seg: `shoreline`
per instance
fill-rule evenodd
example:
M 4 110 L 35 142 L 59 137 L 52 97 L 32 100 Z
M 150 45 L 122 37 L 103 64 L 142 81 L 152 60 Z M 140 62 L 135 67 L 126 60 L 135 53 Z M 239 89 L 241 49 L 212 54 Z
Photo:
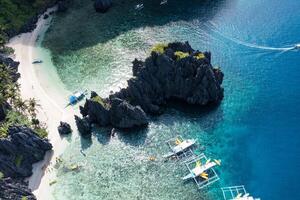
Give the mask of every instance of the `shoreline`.
M 43 39 L 44 34 L 48 28 L 51 22 L 53 16 L 50 15 L 48 19 L 43 19 L 44 14 L 39 17 L 36 28 L 31 33 L 24 33 L 14 37 L 9 41 L 8 46 L 13 48 L 15 50 L 14 59 L 20 62 L 19 69 L 21 76 L 19 80 L 21 97 L 25 100 L 31 98 L 35 98 L 40 105 L 38 109 L 38 118 L 41 122 L 46 124 L 48 133 L 48 138 L 53 147 L 52 151 L 46 153 L 44 160 L 33 164 L 33 172 L 32 176 L 28 178 L 28 186 L 32 191 L 36 198 L 44 200 L 53 199 L 51 186 L 48 184 L 55 179 L 56 175 L 53 169 L 55 163 L 55 159 L 62 154 L 69 142 L 65 139 L 61 138 L 57 130 L 60 121 L 69 122 L 73 130 L 76 130 L 74 119 L 75 110 L 71 107 L 65 109 L 66 99 L 68 92 L 64 87 L 56 72 L 56 70 L 51 61 L 50 53 L 40 47 L 39 41 Z M 32 61 L 39 55 L 47 61 L 37 65 L 32 64 Z M 56 7 L 48 8 L 45 13 L 48 13 L 56 9 Z M 43 51 L 42 53 L 38 51 Z

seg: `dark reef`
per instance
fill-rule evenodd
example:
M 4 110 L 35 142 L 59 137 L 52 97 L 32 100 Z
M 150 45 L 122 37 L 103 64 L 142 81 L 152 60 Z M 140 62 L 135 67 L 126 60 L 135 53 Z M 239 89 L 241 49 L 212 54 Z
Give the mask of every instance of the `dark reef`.
M 102 126 L 112 126 L 118 128 L 130 128 L 144 126 L 148 124 L 148 119 L 145 113 L 154 115 L 162 113 L 164 107 L 173 99 L 179 100 L 188 104 L 204 106 L 214 104 L 218 104 L 223 98 L 223 89 L 221 86 L 223 79 L 223 74 L 221 70 L 211 65 L 211 56 L 210 52 L 202 52 L 192 49 L 188 42 L 182 43 L 177 42 L 166 45 L 158 45 L 153 48 L 150 56 L 144 61 L 134 60 L 132 69 L 133 71 L 133 77 L 128 82 L 128 87 L 117 92 L 104 99 L 99 96 L 93 91 L 90 99 L 87 99 L 84 106 L 80 108 L 81 113 L 86 120 L 90 122 Z

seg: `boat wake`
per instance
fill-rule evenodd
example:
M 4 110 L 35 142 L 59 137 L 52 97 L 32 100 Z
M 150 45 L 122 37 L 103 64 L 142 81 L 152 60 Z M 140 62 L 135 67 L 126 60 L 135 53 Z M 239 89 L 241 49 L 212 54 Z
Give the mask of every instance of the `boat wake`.
M 255 44 L 248 43 L 237 39 L 229 36 L 221 32 L 217 29 L 216 25 L 215 25 L 211 22 L 209 22 L 206 26 L 209 30 L 217 34 L 223 38 L 235 43 L 239 45 L 245 46 L 251 48 L 259 49 L 263 50 L 278 51 L 286 52 L 287 51 L 295 50 L 297 49 L 296 46 L 298 45 L 290 45 L 287 47 L 273 47 L 263 46 Z

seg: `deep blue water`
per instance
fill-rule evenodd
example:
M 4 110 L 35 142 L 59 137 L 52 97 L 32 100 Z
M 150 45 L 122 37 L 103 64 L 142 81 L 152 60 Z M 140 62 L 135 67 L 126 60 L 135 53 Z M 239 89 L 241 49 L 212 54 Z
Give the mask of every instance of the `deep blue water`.
M 176 109 L 170 108 L 161 116 L 153 120 L 148 129 L 134 135 L 121 135 L 117 142 L 103 139 L 103 129 L 93 135 L 91 144 L 84 148 L 88 157 L 82 157 L 78 152 L 86 143 L 78 138 L 74 138 L 63 157 L 67 162 L 85 161 L 91 170 L 69 175 L 59 171 L 59 180 L 55 187 L 57 199 L 75 199 L 74 194 L 83 186 L 85 190 L 78 199 L 90 199 L 104 194 L 113 199 L 109 191 L 119 192 L 120 197 L 130 199 L 140 197 L 135 192 L 141 188 L 154 192 L 156 196 L 148 196 L 147 192 L 141 194 L 144 199 L 194 199 L 198 194 L 192 184 L 183 186 L 177 179 L 173 179 L 168 167 L 161 163 L 154 167 L 143 160 L 141 164 L 136 160 L 130 164 L 122 165 L 117 162 L 118 158 L 131 159 L 130 155 L 160 155 L 166 150 L 162 146 L 164 140 L 178 132 L 182 133 L 187 137 L 196 137 L 206 148 L 205 153 L 212 157 L 221 158 L 223 164 L 219 172 L 221 181 L 208 191 L 219 191 L 219 186 L 244 185 L 250 193 L 265 200 L 300 199 L 300 193 L 298 193 L 300 173 L 300 52 L 287 49 L 300 42 L 300 0 L 221 0 L 211 4 L 204 0 L 205 6 L 199 6 L 202 1 L 191 0 L 187 2 L 170 0 L 167 8 L 162 9 L 153 7 L 147 3 L 144 10 L 133 15 L 126 11 L 128 4 L 122 4 L 122 10 L 118 12 L 119 4 L 106 15 L 91 14 L 91 8 L 75 4 L 69 15 L 57 17 L 45 40 L 52 52 L 60 77 L 68 89 L 73 90 L 79 87 L 86 87 L 105 95 L 113 88 L 118 88 L 131 76 L 130 61 L 135 57 L 144 58 L 147 50 L 153 43 L 165 41 L 186 40 L 196 49 L 212 51 L 213 64 L 220 66 L 225 75 L 224 79 L 225 97 L 221 105 L 216 109 L 200 114 L 197 110 L 187 111 L 187 108 Z M 116 169 L 125 169 L 126 175 L 121 180 L 127 180 L 125 190 L 129 192 L 122 196 L 122 190 L 114 186 L 117 181 L 94 177 L 95 172 L 102 173 L 112 165 Z M 97 187 L 98 181 L 106 183 L 108 189 Z M 133 184 L 142 177 L 146 185 Z M 141 175 L 136 177 L 129 172 L 137 170 Z M 185 193 L 191 191 L 189 195 L 174 195 L 171 193 Z M 172 186 L 169 181 L 177 181 Z M 148 169 L 144 172 L 145 165 Z M 165 175 L 160 178 L 160 173 Z

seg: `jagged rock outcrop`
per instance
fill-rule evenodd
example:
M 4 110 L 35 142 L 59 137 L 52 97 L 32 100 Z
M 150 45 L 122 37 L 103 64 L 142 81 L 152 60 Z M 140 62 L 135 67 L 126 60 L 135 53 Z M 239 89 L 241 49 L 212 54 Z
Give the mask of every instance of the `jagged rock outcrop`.
M 71 133 L 72 133 L 72 131 L 71 127 L 68 123 L 64 122 L 61 121 L 59 127 L 58 125 L 58 130 L 59 134 L 63 135 L 67 135 Z
M 130 104 L 126 101 L 117 98 L 113 98 L 110 102 L 111 103 L 111 107 L 109 111 L 110 115 L 110 122 L 112 126 L 120 128 L 129 128 L 136 127 L 148 124 L 148 120 L 146 115 L 144 111 L 142 110 L 140 106 L 134 106 Z
M 31 200 L 36 200 L 35 196 L 32 194 L 26 183 L 22 180 L 12 179 L 8 177 L 9 178 L 4 178 L 0 180 L 0 199 L 3 200 L 24 200 L 22 199 Z
M 92 129 L 90 120 L 86 117 L 81 118 L 75 115 L 75 121 L 79 132 L 84 136 L 91 134 L 91 129 Z
M 20 73 L 18 73 L 18 67 L 20 63 L 15 61 L 12 59 L 11 58 L 0 55 L 0 64 L 4 64 L 6 68 L 7 67 L 8 68 L 10 72 L 10 76 L 11 76 L 14 82 L 16 82 L 20 77 Z
M 211 65 L 211 52 L 202 52 L 192 49 L 188 42 L 182 43 L 176 42 L 165 45 L 161 45 L 154 48 L 150 56 L 144 61 L 134 60 L 132 69 L 134 77 L 128 80 L 128 87 L 122 89 L 118 92 L 110 95 L 109 98 L 103 99 L 93 92 L 90 99 L 87 99 L 84 107 L 80 107 L 81 113 L 84 117 L 89 117 L 91 123 L 95 123 L 101 126 L 111 125 L 118 128 L 128 128 L 145 125 L 148 121 L 145 113 L 154 114 L 161 114 L 165 105 L 171 100 L 176 99 L 190 104 L 204 106 L 211 104 L 218 104 L 223 98 L 223 89 L 221 86 L 223 79 L 223 74 L 221 70 Z
M 108 11 L 108 10 L 112 5 L 112 0 L 95 0 L 94 5 L 94 7 L 97 13 L 98 12 L 104 13 Z
M 35 134 L 32 129 L 28 128 L 24 126 L 14 126 L 9 128 L 9 134 L 7 138 L 0 139 L 0 170 L 6 177 L 17 178 L 24 178 L 32 175 L 32 164 L 37 162 L 43 159 L 46 152 L 47 151 L 52 149 L 52 146 L 47 139 L 42 139 Z

